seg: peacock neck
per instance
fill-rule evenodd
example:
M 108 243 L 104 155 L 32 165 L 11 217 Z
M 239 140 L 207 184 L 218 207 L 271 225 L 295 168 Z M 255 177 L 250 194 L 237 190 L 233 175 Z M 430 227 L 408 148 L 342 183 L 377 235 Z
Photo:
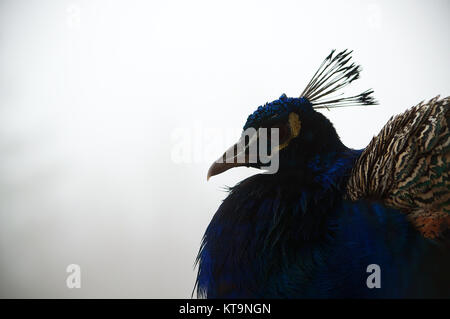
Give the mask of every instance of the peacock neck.
M 280 169 L 278 173 L 274 175 L 274 182 L 286 183 L 287 178 L 294 184 L 299 184 L 304 185 L 315 184 L 326 191 L 333 190 L 342 190 L 350 175 L 353 165 L 362 152 L 362 150 L 356 150 L 345 147 L 335 149 L 330 151 L 308 156 L 301 159 L 297 158 L 294 160 L 285 159 L 285 162 L 281 162 Z

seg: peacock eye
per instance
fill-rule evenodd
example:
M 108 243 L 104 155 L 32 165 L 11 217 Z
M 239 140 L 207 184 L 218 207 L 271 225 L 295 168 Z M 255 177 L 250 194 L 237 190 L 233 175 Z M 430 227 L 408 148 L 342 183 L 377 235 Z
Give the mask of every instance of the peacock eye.
M 278 129 L 279 142 L 282 143 L 289 139 L 290 137 L 290 131 L 288 123 L 284 123 L 280 122 L 273 125 L 271 127 L 268 131 L 268 135 L 270 139 L 271 137 L 271 129 Z
M 288 124 L 285 124 L 279 128 L 279 136 L 280 142 L 284 142 L 290 138 L 290 130 Z

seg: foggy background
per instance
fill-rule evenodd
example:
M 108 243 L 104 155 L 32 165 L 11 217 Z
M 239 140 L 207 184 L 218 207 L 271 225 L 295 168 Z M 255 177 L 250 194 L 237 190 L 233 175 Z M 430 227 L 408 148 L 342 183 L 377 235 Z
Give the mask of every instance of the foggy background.
M 450 93 L 449 68 L 450 38 L 449 1 L 52 1 L 2 1 L 0 5 L 0 297 L 7 298 L 90 298 L 190 298 L 196 274 L 193 265 L 203 232 L 226 193 L 222 189 L 257 171 L 244 168 L 233 169 L 206 182 L 206 173 L 210 164 L 236 139 L 248 115 L 260 105 L 278 98 L 282 93 L 297 97 L 332 48 L 354 50 L 354 60 L 363 66 L 362 78 L 354 84 L 356 90 L 374 89 L 379 106 L 322 111 L 332 120 L 345 145 L 363 149 L 391 116 L 438 94 L 445 96 Z M 77 263 L 81 268 L 81 289 L 68 289 L 66 285 L 66 266 Z

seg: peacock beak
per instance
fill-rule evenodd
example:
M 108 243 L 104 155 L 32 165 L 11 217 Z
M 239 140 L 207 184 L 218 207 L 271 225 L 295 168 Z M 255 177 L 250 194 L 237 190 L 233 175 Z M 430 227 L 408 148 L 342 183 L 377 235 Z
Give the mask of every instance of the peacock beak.
M 232 146 L 220 157 L 211 165 L 208 171 L 207 176 L 207 181 L 211 177 L 222 173 L 232 168 L 236 167 L 245 166 L 249 167 L 253 163 L 257 163 L 257 156 L 256 152 L 252 152 L 256 147 L 258 140 L 257 134 L 254 134 L 246 145 L 245 140 L 245 136 L 241 137 L 237 143 Z

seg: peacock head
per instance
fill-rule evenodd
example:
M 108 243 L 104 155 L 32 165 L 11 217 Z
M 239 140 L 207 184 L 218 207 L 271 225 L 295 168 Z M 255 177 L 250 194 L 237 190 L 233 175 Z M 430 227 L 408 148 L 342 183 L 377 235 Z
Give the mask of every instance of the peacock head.
M 245 124 L 239 141 L 231 147 L 217 160 L 213 163 L 208 172 L 207 179 L 234 167 L 244 166 L 265 169 L 270 173 L 296 168 L 306 164 L 308 160 L 317 155 L 337 151 L 345 147 L 341 142 L 331 122 L 315 109 L 341 107 L 355 105 L 372 105 L 377 103 L 372 96 L 373 90 L 369 90 L 357 95 L 346 97 L 329 97 L 335 92 L 359 78 L 360 66 L 350 63 L 352 51 L 345 50 L 335 55 L 334 49 L 321 65 L 299 98 L 288 97 L 284 94 L 277 100 L 258 107 L 248 118 Z

